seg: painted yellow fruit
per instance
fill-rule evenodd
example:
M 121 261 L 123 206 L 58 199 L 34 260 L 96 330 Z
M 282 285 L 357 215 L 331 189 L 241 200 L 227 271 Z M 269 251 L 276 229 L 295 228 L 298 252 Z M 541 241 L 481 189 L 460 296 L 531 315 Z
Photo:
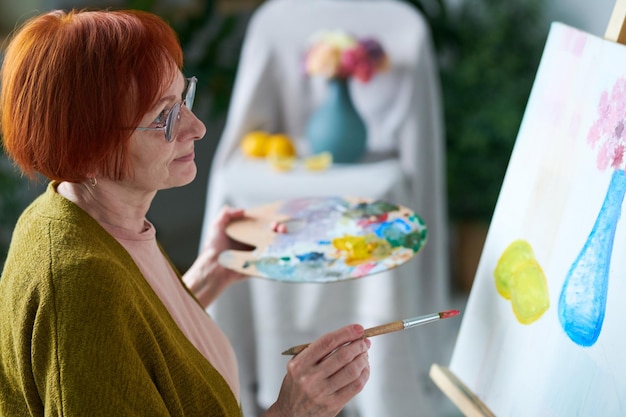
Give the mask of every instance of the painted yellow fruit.
M 328 152 L 323 152 L 318 154 L 310 156 L 304 159 L 304 165 L 306 169 L 313 170 L 321 171 L 326 169 L 332 165 L 332 154 Z
M 511 302 L 514 313 L 519 322 L 523 324 L 528 324 L 532 323 L 541 317 L 548 309 L 550 305 L 548 285 L 546 277 L 542 269 L 535 259 L 522 262 L 519 266 L 513 278 L 513 284 L 511 290 Z
M 282 134 L 274 134 L 270 135 L 267 141 L 267 147 L 266 156 L 269 158 L 287 158 L 296 156 L 296 150 L 294 145 L 291 139 L 288 135 Z
M 501 296 L 510 301 L 516 318 L 521 324 L 530 324 L 539 319 L 550 308 L 549 290 L 545 274 L 535 257 L 530 243 L 524 240 L 515 240 L 503 251 L 494 271 L 496 289 Z
M 494 273 L 496 288 L 500 295 L 507 299 L 511 299 L 511 288 L 513 284 L 513 277 L 520 265 L 526 261 L 534 259 L 534 254 L 532 248 L 528 242 L 524 240 L 515 240 L 507 247 L 501 256 L 496 266 Z
M 266 132 L 262 131 L 252 131 L 245 135 L 242 141 L 240 146 L 243 153 L 247 156 L 253 158 L 262 158 L 266 157 L 268 149 L 269 139 L 270 135 Z

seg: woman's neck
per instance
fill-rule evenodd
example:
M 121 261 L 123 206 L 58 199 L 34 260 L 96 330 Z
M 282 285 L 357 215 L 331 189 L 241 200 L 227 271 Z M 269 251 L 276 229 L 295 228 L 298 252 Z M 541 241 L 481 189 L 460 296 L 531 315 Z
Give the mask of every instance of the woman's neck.
M 145 229 L 145 218 L 155 193 L 139 193 L 113 181 L 99 180 L 95 186 L 87 182 L 81 183 L 61 182 L 57 188 L 57 192 L 83 209 L 97 221 L 103 223 L 140 233 Z

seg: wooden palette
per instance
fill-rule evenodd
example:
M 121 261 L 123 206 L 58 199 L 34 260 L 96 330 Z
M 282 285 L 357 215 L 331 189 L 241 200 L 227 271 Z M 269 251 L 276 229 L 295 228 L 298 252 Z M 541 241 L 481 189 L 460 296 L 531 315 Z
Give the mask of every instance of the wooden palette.
M 357 278 L 385 271 L 396 267 L 408 261 L 422 249 L 427 239 L 427 228 L 422 219 L 407 208 L 382 201 L 348 197 L 323 197 L 319 198 L 305 198 L 278 202 L 246 210 L 246 218 L 230 224 L 225 232 L 232 238 L 255 247 L 252 251 L 227 250 L 219 256 L 219 264 L 244 274 L 286 282 L 332 282 Z M 273 230 L 277 222 L 286 226 L 286 232 L 278 233 Z

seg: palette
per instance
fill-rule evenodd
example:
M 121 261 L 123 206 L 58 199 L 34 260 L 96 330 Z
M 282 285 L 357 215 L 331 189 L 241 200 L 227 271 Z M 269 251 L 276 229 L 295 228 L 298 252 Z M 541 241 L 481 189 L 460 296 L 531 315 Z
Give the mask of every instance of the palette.
M 286 282 L 333 282 L 357 278 L 389 270 L 409 261 L 424 247 L 427 239 L 427 228 L 422 219 L 408 208 L 383 201 L 349 197 L 318 197 L 282 201 L 246 210 L 246 218 L 230 223 L 225 232 L 233 239 L 256 247 L 251 251 L 227 250 L 219 256 L 219 264 L 244 274 Z M 277 223 L 286 231 L 282 233 L 275 232 Z

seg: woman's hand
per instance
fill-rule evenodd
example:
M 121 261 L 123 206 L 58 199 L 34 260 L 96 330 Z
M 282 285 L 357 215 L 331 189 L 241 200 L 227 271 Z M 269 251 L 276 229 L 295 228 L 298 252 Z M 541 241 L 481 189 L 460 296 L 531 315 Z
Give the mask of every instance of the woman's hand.
M 278 399 L 268 410 L 264 416 L 285 417 L 289 416 L 308 417 L 335 417 L 347 403 L 362 390 L 370 375 L 368 352 L 370 341 L 363 338 L 363 327 L 359 325 L 350 325 L 320 337 L 288 362 L 286 375 L 283 381 Z
M 235 271 L 225 268 L 219 264 L 218 259 L 221 252 L 229 249 L 250 250 L 249 246 L 234 241 L 226 235 L 225 230 L 231 221 L 242 219 L 245 215 L 243 209 L 224 207 L 210 226 L 209 233 L 197 259 L 184 275 L 183 280 L 196 297 L 205 308 L 230 284 L 235 281 L 244 278 L 241 274 Z

